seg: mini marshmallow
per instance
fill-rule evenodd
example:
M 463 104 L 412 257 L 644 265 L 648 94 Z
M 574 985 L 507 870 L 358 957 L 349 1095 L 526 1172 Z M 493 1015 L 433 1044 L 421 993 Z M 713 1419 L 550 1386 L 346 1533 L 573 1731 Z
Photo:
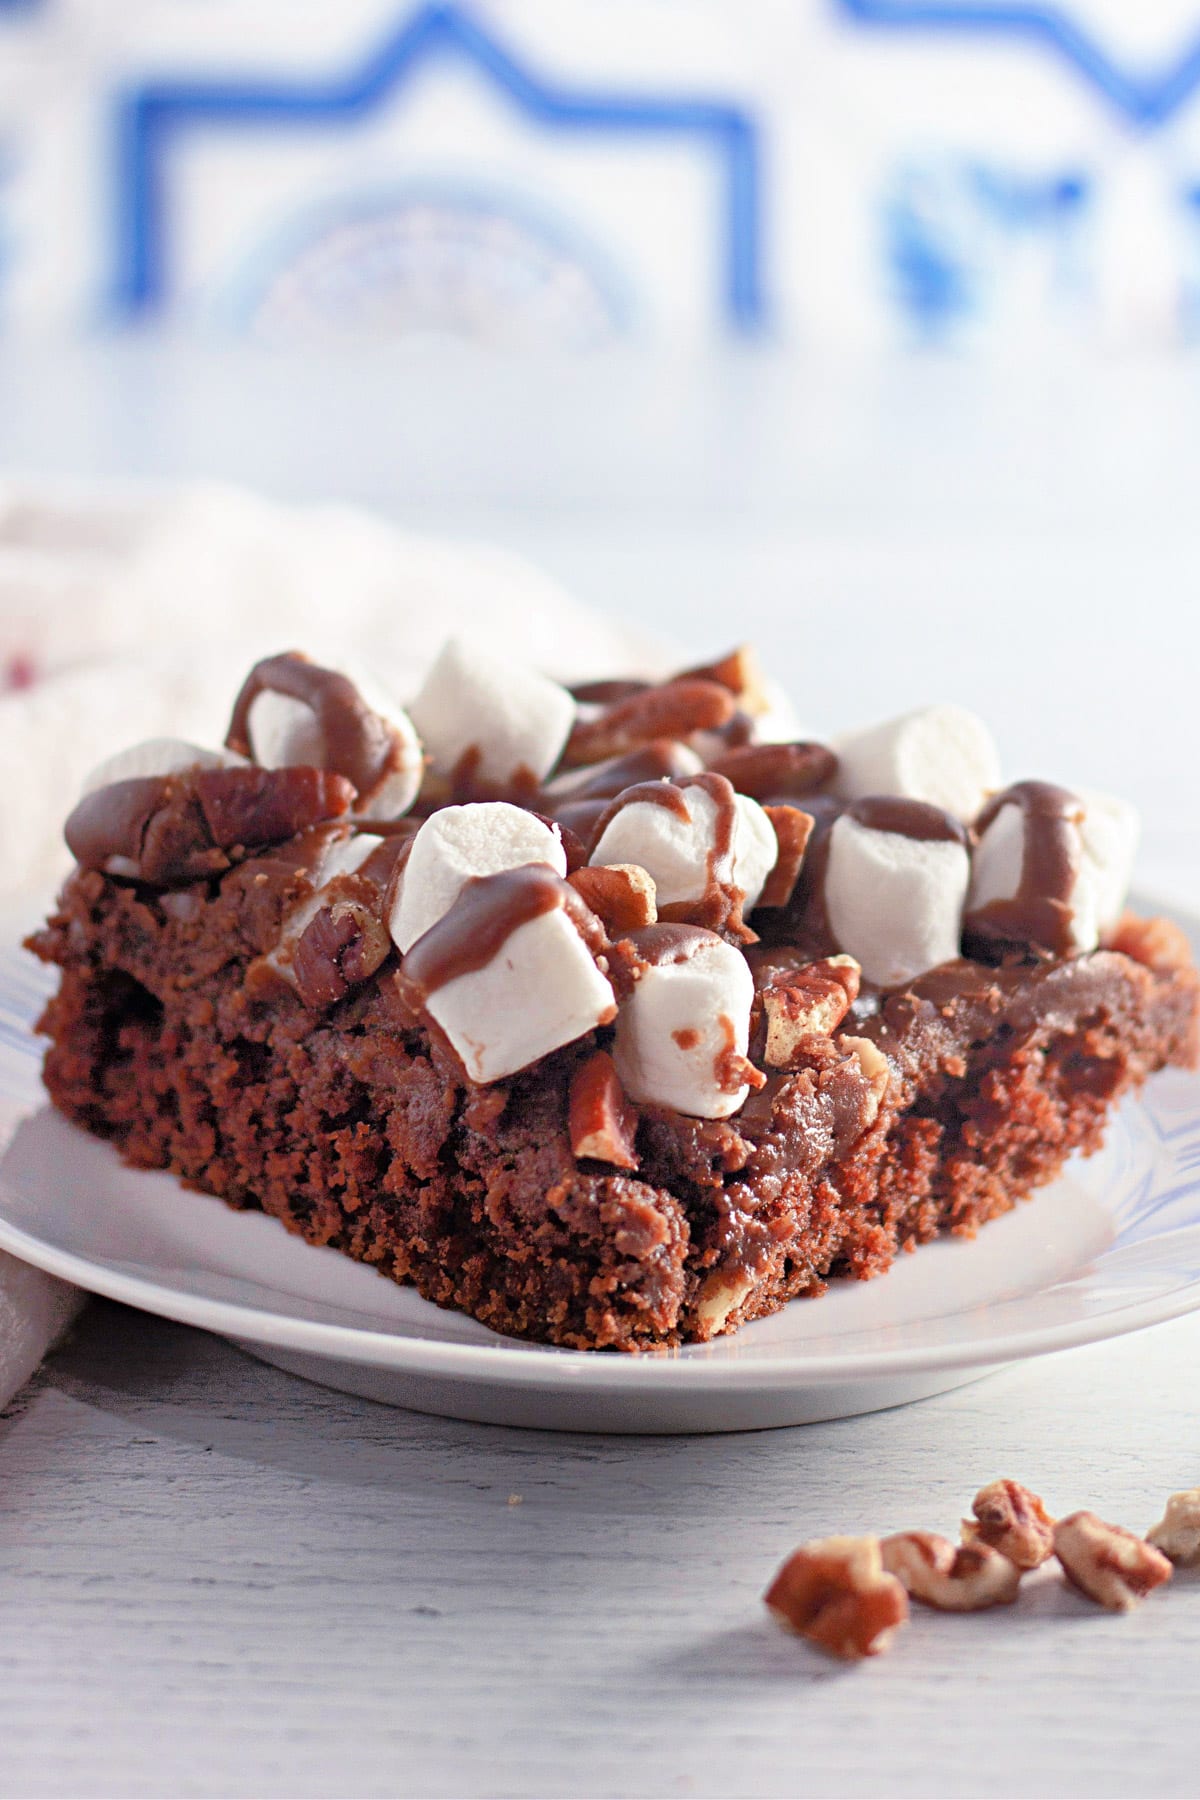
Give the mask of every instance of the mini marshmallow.
M 149 739 L 114 754 L 93 768 L 83 782 L 82 793 L 87 794 L 118 782 L 170 775 L 192 769 L 218 769 L 246 766 L 245 759 L 232 751 L 207 749 L 179 739 L 159 737 Z
M 933 705 L 833 742 L 840 762 L 833 790 L 841 798 L 851 801 L 871 795 L 894 795 L 938 805 L 965 823 L 975 818 L 988 795 L 1001 785 L 999 755 L 988 728 L 977 716 L 957 705 Z
M 588 860 L 595 865 L 636 863 L 648 871 L 656 884 L 658 908 L 702 900 L 709 887 L 711 860 L 721 828 L 722 803 L 702 784 L 662 784 L 679 797 L 679 805 L 633 798 L 615 811 Z M 734 793 L 730 882 L 745 893 L 744 911 L 748 913 L 756 903 L 779 854 L 778 840 L 765 810 L 752 798 Z
M 503 661 L 452 637 L 435 662 L 409 710 L 438 774 L 447 777 L 473 752 L 477 758 L 470 771 L 483 780 L 503 784 L 522 778 L 541 783 L 559 760 L 576 718 L 576 703 L 565 688 L 534 671 Z
M 746 1057 L 754 982 L 745 956 L 714 933 L 690 926 L 655 926 L 633 936 L 634 946 L 651 957 L 619 1012 L 613 1056 L 623 1090 L 633 1101 L 666 1106 L 696 1118 L 726 1118 L 739 1111 L 749 1092 L 748 1082 L 730 1088 L 727 1067 L 731 1056 Z
M 299 766 L 326 767 L 326 748 L 314 709 L 297 697 L 267 688 L 256 694 L 247 714 L 247 731 L 255 763 L 267 768 Z M 394 699 L 369 676 L 356 669 L 346 672 L 365 704 L 386 723 L 399 747 L 398 766 L 388 772 L 370 793 L 361 796 L 357 811 L 366 818 L 393 819 L 402 816 L 413 804 L 421 785 L 424 763 L 421 743 L 411 720 Z
M 964 841 L 912 837 L 866 825 L 844 814 L 831 827 L 824 883 L 825 913 L 838 946 L 857 960 L 868 980 L 883 986 L 897 986 L 959 955 L 962 912 L 970 877 L 970 858 Z
M 1078 790 L 1085 809 L 1082 827 L 1083 853 L 1091 867 L 1095 888 L 1097 921 L 1100 933 L 1104 935 L 1114 929 L 1124 909 L 1132 877 L 1140 835 L 1140 818 L 1136 808 L 1123 799 L 1086 788 Z
M 506 802 L 483 802 L 445 808 L 432 814 L 419 829 L 413 841 L 389 919 L 389 930 L 394 941 L 403 953 L 450 910 L 468 880 L 535 863 L 547 864 L 563 878 L 568 866 L 560 834 L 531 813 Z
M 1010 918 L 993 922 L 996 933 L 1019 940 L 1028 933 L 1056 939 L 1043 947 L 1060 952 L 1095 950 L 1103 934 L 1115 926 L 1121 914 L 1132 873 L 1139 832 L 1138 814 L 1126 801 L 1090 790 L 1073 793 L 1025 782 L 1012 790 L 1013 800 L 1000 796 L 998 808 L 982 832 L 975 852 L 968 907 L 969 923 L 988 908 L 1015 902 Z M 1050 822 L 1042 828 L 1062 832 L 1068 866 L 1065 881 L 1056 892 L 1039 886 L 1037 863 L 1027 869 L 1030 846 L 1030 814 L 1018 796 L 1042 797 Z
M 486 966 L 457 976 L 427 996 L 426 1008 L 449 1038 L 472 1081 L 483 1084 L 503 1079 L 611 1020 L 615 1011 L 614 992 L 565 909 L 557 906 L 516 927 Z

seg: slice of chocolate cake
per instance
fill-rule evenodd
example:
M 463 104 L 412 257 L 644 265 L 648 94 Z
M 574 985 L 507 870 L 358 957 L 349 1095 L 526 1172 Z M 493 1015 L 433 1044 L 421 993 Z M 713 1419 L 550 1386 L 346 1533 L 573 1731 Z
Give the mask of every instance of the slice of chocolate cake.
M 102 767 L 65 827 L 78 866 L 32 949 L 63 972 L 45 1015 L 47 1088 L 59 1108 L 127 1156 L 283 1222 L 505 1332 L 573 1347 L 635 1349 L 707 1339 L 820 1290 L 831 1276 L 881 1274 L 898 1251 L 949 1230 L 967 1234 L 1053 1176 L 1073 1150 L 1095 1148 L 1115 1099 L 1163 1064 L 1196 1062 L 1200 983 L 1176 928 L 1122 914 L 1137 825 L 1122 802 L 1028 782 L 1005 788 L 987 730 L 961 708 L 933 707 L 828 746 L 766 740 L 766 694 L 745 652 L 660 684 L 614 681 L 573 691 L 451 644 L 407 714 L 294 654 L 259 664 L 242 688 L 223 752 L 157 740 Z

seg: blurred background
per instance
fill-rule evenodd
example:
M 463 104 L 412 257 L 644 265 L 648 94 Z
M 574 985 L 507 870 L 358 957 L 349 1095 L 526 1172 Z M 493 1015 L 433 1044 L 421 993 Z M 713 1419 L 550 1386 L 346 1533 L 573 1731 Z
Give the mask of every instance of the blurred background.
M 79 528 L 78 496 L 218 478 L 290 503 L 365 503 L 404 527 L 527 556 L 581 600 L 698 654 L 753 637 L 818 734 L 939 698 L 959 699 L 992 719 L 1013 772 L 1082 780 L 1129 794 L 1144 809 L 1146 881 L 1185 900 L 1200 880 L 1195 743 L 1200 535 L 1194 491 L 1200 445 L 1200 0 L 479 0 L 433 5 L 377 0 L 0 0 L 0 470 L 10 483 L 0 530 L 0 651 L 12 685 L 102 651 L 114 608 L 96 625 L 96 522 Z M 154 589 L 129 606 L 126 639 L 203 641 L 224 569 L 197 514 Z M 338 555 L 324 552 L 307 595 L 336 630 L 354 582 Z M 479 597 L 505 635 L 522 616 L 521 581 Z M 28 495 L 66 494 L 57 512 L 29 512 Z M 395 629 L 408 602 L 397 574 Z

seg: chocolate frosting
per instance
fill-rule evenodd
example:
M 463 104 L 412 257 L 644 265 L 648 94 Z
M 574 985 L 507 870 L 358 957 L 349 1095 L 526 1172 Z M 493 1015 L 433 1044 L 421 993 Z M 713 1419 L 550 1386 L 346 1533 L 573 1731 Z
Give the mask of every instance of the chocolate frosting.
M 248 730 L 251 705 L 263 692 L 270 691 L 298 700 L 312 709 L 324 747 L 323 767 L 344 775 L 365 800 L 398 765 L 404 752 L 395 729 L 368 705 L 348 677 L 310 662 L 301 652 L 290 652 L 263 659 L 250 672 L 236 700 L 226 740 L 227 747 L 247 757 L 253 754 Z
M 900 796 L 881 795 L 861 798 L 848 807 L 848 816 L 866 828 L 902 836 L 919 841 L 948 841 L 968 845 L 968 833 L 959 820 L 943 809 L 931 804 Z
M 509 938 L 525 923 L 561 907 L 594 955 L 603 950 L 605 941 L 602 925 L 576 891 L 546 864 L 533 864 L 469 880 L 451 909 L 414 944 L 403 960 L 403 973 L 425 998 L 459 977 L 486 967 L 503 949 Z
M 1018 888 L 1010 898 L 996 899 L 967 912 L 963 929 L 970 945 L 985 949 L 1024 944 L 1056 955 L 1070 954 L 1073 949 L 1073 893 L 1079 869 L 1080 847 L 1076 828 L 1084 813 L 1081 799 L 1067 789 L 1039 781 L 1024 781 L 1007 788 L 992 798 L 977 821 L 976 832 L 981 837 L 1006 805 L 1016 806 L 1022 815 L 1023 853 Z

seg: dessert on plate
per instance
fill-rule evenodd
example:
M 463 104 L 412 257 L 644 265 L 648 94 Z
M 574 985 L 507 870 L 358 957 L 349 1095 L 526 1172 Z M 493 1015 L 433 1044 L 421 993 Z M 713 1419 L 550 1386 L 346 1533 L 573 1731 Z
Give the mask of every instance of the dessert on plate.
M 969 1235 L 1055 1175 L 1072 1151 L 1095 1149 L 1116 1099 L 1163 1065 L 1196 1063 L 1200 983 L 1178 928 L 1123 910 L 1138 829 L 1132 808 L 1106 795 L 1004 778 L 988 729 L 964 708 L 933 705 L 824 745 L 803 740 L 745 650 L 659 683 L 624 678 L 567 688 L 452 640 L 406 710 L 362 681 L 287 653 L 257 664 L 238 693 L 223 749 L 161 739 L 131 747 L 96 770 L 64 828 L 77 866 L 31 949 L 62 972 L 43 1019 L 46 1087 L 59 1109 L 125 1155 L 333 1247 L 503 1332 L 565 1346 L 637 1350 L 712 1339 L 843 1276 L 870 1277 L 942 1231 Z

